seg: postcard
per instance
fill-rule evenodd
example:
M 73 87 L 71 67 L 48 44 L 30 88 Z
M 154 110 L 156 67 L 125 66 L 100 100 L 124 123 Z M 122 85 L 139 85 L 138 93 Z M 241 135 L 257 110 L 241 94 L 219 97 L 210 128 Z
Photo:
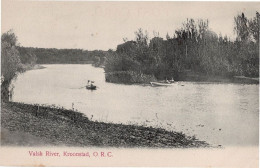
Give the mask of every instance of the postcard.
M 258 167 L 259 163 L 259 31 L 260 27 L 259 2 L 225 2 L 135 1 L 50 1 L 2 0 L 1 45 L 1 129 L 0 166 L 57 166 L 70 167 L 74 166 L 89 167 L 242 167 Z

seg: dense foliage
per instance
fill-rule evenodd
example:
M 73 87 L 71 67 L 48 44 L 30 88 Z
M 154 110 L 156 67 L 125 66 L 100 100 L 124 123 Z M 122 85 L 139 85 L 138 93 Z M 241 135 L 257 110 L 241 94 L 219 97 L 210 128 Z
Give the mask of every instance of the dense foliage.
M 235 22 L 234 30 L 237 35 L 236 41 L 232 41 L 226 36 L 218 35 L 209 29 L 209 20 L 200 20 L 188 19 L 184 22 L 182 27 L 175 31 L 174 38 L 167 35 L 165 40 L 157 35 L 149 41 L 147 33 L 140 29 L 135 33 L 136 37 L 135 41 L 128 41 L 122 44 L 118 45 L 115 53 L 112 53 L 107 57 L 105 69 L 106 73 L 126 71 L 153 75 L 158 79 L 172 78 L 181 79 L 188 73 L 193 73 L 206 76 L 218 76 L 229 77 L 237 75 L 242 75 L 252 77 L 258 77 L 259 71 L 259 15 L 258 11 L 253 19 L 247 19 L 243 13 L 234 18 Z
M 14 79 L 16 76 L 18 72 L 22 72 L 22 65 L 20 59 L 19 53 L 17 49 L 16 48 L 17 42 L 17 38 L 13 32 L 11 30 L 7 32 L 2 34 L 1 39 L 1 97 L 2 101 L 9 101 L 9 96 L 10 94 L 9 87 L 11 83 L 12 79 Z

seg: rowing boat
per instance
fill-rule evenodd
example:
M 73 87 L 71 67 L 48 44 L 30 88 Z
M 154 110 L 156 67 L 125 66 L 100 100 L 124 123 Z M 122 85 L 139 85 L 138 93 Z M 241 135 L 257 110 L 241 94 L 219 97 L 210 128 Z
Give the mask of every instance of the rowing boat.
M 96 86 L 92 85 L 89 86 L 88 84 L 86 87 L 86 89 L 91 90 L 96 90 Z
M 149 83 L 153 86 L 171 86 L 175 83 L 170 83 L 156 82 L 151 82 Z

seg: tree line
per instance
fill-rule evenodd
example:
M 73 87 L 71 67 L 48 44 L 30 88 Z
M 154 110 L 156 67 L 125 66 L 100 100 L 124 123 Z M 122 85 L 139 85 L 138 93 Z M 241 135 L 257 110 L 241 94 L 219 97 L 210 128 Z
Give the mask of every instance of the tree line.
M 92 63 L 96 66 L 100 66 L 104 64 L 105 57 L 107 52 L 106 51 L 98 50 L 91 51 L 79 49 L 65 49 L 47 48 L 43 48 L 23 47 L 17 46 L 17 48 L 20 54 L 20 58 L 22 63 L 26 64 L 30 63 L 43 64 L 81 64 Z
M 217 76 L 228 77 L 239 76 L 258 77 L 259 73 L 259 28 L 260 20 L 259 13 L 256 11 L 256 16 L 250 19 L 249 19 L 243 14 L 234 17 L 234 31 L 236 34 L 236 39 L 232 41 L 226 36 L 218 35 L 209 28 L 209 21 L 200 19 L 196 21 L 193 19 L 187 19 L 179 29 L 175 30 L 175 34 L 172 38 L 167 34 L 165 40 L 159 36 L 159 33 L 154 33 L 154 36 L 150 41 L 147 32 L 140 29 L 135 32 L 136 37 L 134 41 L 125 41 L 124 43 L 117 46 L 116 52 L 110 53 L 106 60 L 105 69 L 106 73 L 114 73 L 123 71 L 140 73 L 148 75 L 153 75 L 158 79 L 173 78 L 178 80 L 182 80 L 186 74 L 190 74 L 192 73 L 204 76 Z

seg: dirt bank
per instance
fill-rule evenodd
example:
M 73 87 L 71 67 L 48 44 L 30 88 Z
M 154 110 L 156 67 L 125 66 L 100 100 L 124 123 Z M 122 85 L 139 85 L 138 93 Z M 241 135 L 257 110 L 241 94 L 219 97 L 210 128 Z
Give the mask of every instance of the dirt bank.
M 115 124 L 91 121 L 81 113 L 75 111 L 62 109 L 61 108 L 47 107 L 17 103 L 2 103 L 1 118 L 1 128 L 2 126 L 1 141 L 2 145 L 21 145 L 34 146 L 46 144 L 48 145 L 84 146 L 116 147 L 153 147 L 168 148 L 176 147 L 174 148 L 210 147 L 206 142 L 197 140 L 195 137 L 189 137 L 181 133 L 175 132 L 170 132 L 163 129 L 157 129 L 149 127 L 137 126 L 131 125 Z

